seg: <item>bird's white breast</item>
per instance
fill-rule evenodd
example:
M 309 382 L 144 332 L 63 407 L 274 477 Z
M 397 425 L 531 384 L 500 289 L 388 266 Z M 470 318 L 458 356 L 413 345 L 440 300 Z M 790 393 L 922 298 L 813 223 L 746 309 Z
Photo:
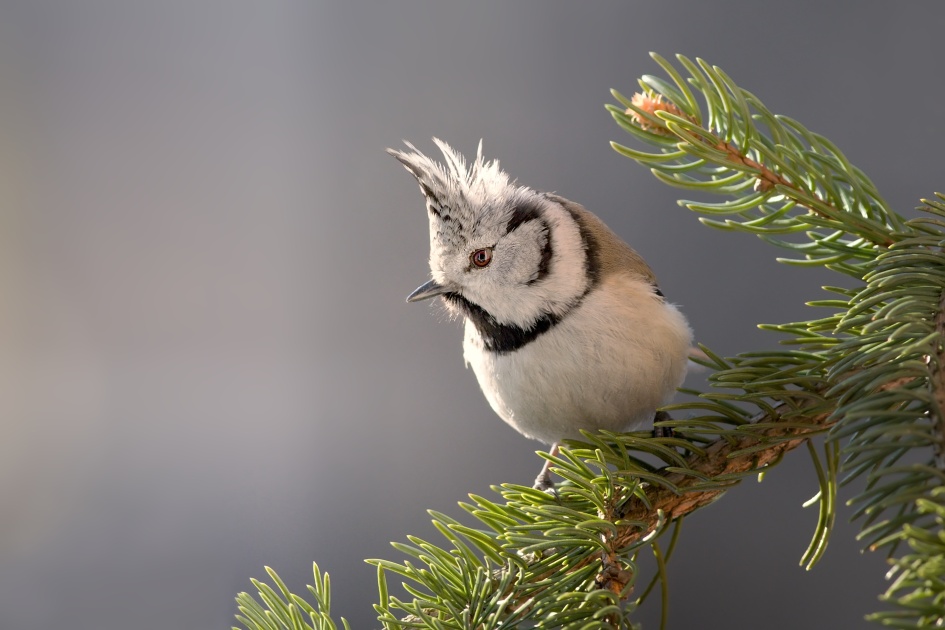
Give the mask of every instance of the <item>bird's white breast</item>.
M 682 315 L 656 295 L 651 284 L 631 275 L 609 274 L 585 296 L 582 302 L 551 329 L 517 350 L 502 354 L 485 350 L 478 331 L 470 321 L 465 322 L 464 360 L 473 368 L 484 394 L 497 414 L 524 435 L 550 444 L 564 438 L 581 438 L 580 430 L 630 431 L 650 428 L 656 408 L 667 403 L 685 376 L 691 337 L 691 331 Z

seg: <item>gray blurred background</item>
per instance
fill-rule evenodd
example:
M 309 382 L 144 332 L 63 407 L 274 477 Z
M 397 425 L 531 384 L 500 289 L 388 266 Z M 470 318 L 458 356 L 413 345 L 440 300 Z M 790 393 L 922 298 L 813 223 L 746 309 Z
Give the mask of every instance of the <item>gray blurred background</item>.
M 0 629 L 211 629 L 231 625 L 235 595 L 270 564 L 297 590 L 310 580 L 313 559 L 332 574 L 335 610 L 361 628 L 374 627 L 375 577 L 364 557 L 399 557 L 387 544 L 411 534 L 434 537 L 425 508 L 455 512 L 455 502 L 499 482 L 531 482 L 540 464 L 537 448 L 495 418 L 461 359 L 461 330 L 439 308 L 404 304 L 406 294 L 427 278 L 427 229 L 421 196 L 408 174 L 382 150 L 407 139 L 430 151 L 434 134 L 470 154 L 478 141 L 521 183 L 576 199 L 598 214 L 650 261 L 668 298 L 682 305 L 701 341 L 723 354 L 759 349 L 776 341 L 754 325 L 802 318 L 831 275 L 775 264 L 776 251 L 747 236 L 710 231 L 674 202 L 681 195 L 608 147 L 608 140 L 628 141 L 604 110 L 611 86 L 632 95 L 637 75 L 659 71 L 646 52 L 700 56 L 721 67 L 770 106 L 827 135 L 874 179 L 893 206 L 910 215 L 921 197 L 945 188 L 941 3 L 577 2 L 466 3 L 462 8 L 442 2 L 7 2 L 0 6 L 0 342 Z M 816 491 L 810 462 L 798 451 L 761 484 L 750 482 L 688 521 L 670 571 L 671 627 L 860 628 L 883 586 L 884 559 L 860 554 L 851 528 L 842 521 L 825 558 L 810 574 L 797 566 L 817 517 L 800 504 Z M 639 618 L 655 628 L 656 597 Z

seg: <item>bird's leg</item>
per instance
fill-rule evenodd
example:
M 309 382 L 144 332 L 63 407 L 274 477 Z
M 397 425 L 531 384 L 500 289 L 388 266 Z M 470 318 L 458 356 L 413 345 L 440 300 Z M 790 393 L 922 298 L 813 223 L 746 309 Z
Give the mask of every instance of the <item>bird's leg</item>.
M 534 484 L 534 488 L 542 491 L 546 491 L 550 490 L 554 491 L 555 485 L 551 478 L 550 467 L 552 463 L 550 460 L 546 460 L 539 474 L 536 478 Z M 549 453 L 552 456 L 557 456 L 559 453 L 559 443 L 555 441 Z
M 555 485 L 551 478 L 550 468 L 552 464 L 551 460 L 546 460 L 539 474 L 536 478 L 534 484 L 534 488 L 542 491 L 555 490 Z M 662 427 L 654 426 L 652 433 L 652 437 L 673 437 L 674 433 L 672 427 Z M 663 411 L 659 411 L 655 413 L 654 422 L 659 422 L 673 419 L 668 413 Z M 555 442 L 548 453 L 552 456 L 557 456 L 559 453 L 559 443 Z
M 674 437 L 674 432 L 672 427 L 668 427 L 654 426 L 652 432 L 652 436 L 657 438 L 664 437 Z M 663 411 L 657 411 L 654 418 L 654 422 L 658 422 L 670 420 L 672 419 L 668 413 Z

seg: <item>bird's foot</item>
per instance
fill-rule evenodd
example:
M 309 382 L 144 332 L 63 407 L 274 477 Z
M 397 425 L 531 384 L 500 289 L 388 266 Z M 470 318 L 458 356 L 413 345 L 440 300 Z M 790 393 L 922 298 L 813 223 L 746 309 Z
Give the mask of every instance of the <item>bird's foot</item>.
M 654 426 L 652 433 L 652 437 L 661 438 L 670 437 L 674 437 L 675 433 L 671 427 L 667 426 Z M 659 422 L 671 420 L 671 416 L 667 412 L 659 411 L 655 413 L 654 422 Z
M 551 460 L 546 460 L 539 474 L 536 478 L 533 487 L 541 491 L 546 492 L 551 491 L 557 498 L 557 491 L 554 483 L 551 478 L 551 473 L 550 468 L 552 463 Z M 554 443 L 549 453 L 552 456 L 557 456 L 559 453 L 559 447 L 558 443 Z
M 541 473 L 536 478 L 533 487 L 534 488 L 544 492 L 550 491 L 556 494 L 555 485 L 551 478 L 550 471 L 545 469 L 543 469 Z

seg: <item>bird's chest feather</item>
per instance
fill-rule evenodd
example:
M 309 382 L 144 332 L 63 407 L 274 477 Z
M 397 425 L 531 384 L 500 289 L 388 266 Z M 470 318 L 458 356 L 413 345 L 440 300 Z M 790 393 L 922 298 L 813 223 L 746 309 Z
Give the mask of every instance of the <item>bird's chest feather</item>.
M 688 326 L 676 310 L 656 297 L 651 287 L 633 278 L 618 277 L 606 280 L 570 313 L 549 330 L 513 352 L 497 353 L 486 349 L 475 326 L 467 320 L 464 353 L 467 364 L 473 368 L 484 394 L 497 414 L 527 436 L 549 442 L 565 437 L 580 437 L 579 429 L 632 430 L 651 420 L 653 411 L 670 396 L 683 377 L 690 338 Z

